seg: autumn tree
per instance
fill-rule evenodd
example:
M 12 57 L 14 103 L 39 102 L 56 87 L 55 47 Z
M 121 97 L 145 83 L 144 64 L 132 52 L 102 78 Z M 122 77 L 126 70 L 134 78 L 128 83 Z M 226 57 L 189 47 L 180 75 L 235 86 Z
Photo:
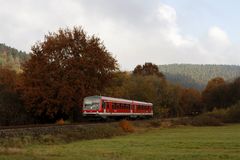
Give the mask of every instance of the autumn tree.
M 240 77 L 239 77 L 237 78 L 233 81 L 233 82 L 228 85 L 229 87 L 228 93 L 229 101 L 231 105 L 237 103 L 240 99 Z
M 161 78 L 164 78 L 164 76 L 159 70 L 157 65 L 150 63 L 146 63 L 143 65 L 137 65 L 133 71 L 133 74 L 136 75 L 141 75 L 145 76 L 150 75 L 155 75 Z
M 130 72 L 125 72 L 119 71 L 114 73 L 111 81 L 108 86 L 109 87 L 106 87 L 103 94 L 106 95 L 110 96 L 111 97 L 122 97 L 122 98 L 126 96 L 126 90 L 125 85 L 131 80 L 131 76 Z
M 55 120 L 61 118 L 67 118 L 75 107 L 75 113 L 80 111 L 82 105 L 82 101 L 85 96 L 100 94 L 111 79 L 113 73 L 117 68 L 117 62 L 107 50 L 101 40 L 95 36 L 88 36 L 84 30 L 80 27 L 76 27 L 72 29 L 59 29 L 57 32 L 46 35 L 44 41 L 36 43 L 32 48 L 31 54 L 31 58 L 23 65 L 22 84 L 21 86 L 22 96 L 28 110 L 32 112 L 36 116 L 43 118 L 41 119 Z
M 217 107 L 222 107 L 227 105 L 227 97 L 226 92 L 227 94 L 227 88 L 226 83 L 224 79 L 220 77 L 216 77 L 216 78 L 211 79 L 208 83 L 205 89 L 203 90 L 202 95 L 202 101 L 204 102 L 206 109 L 211 111 L 213 108 Z
M 31 123 L 32 120 L 30 114 L 29 116 L 25 109 L 18 93 L 16 89 L 18 76 L 16 72 L 16 71 L 5 68 L 0 67 L 0 125 L 13 125 Z
M 183 112 L 182 111 L 182 116 L 192 116 L 200 114 L 202 111 L 203 110 L 201 102 L 201 95 L 199 91 L 195 89 L 189 88 L 185 88 L 181 90 L 180 98 L 180 102 L 179 102 Z
M 225 93 L 221 93 L 225 95 L 224 96 L 223 100 L 225 100 L 224 107 L 228 107 L 235 104 L 236 103 L 240 100 L 240 77 L 239 77 L 234 80 L 235 81 L 229 82 L 223 86 L 219 87 L 218 91 L 223 92 Z M 221 89 L 222 88 L 224 89 Z

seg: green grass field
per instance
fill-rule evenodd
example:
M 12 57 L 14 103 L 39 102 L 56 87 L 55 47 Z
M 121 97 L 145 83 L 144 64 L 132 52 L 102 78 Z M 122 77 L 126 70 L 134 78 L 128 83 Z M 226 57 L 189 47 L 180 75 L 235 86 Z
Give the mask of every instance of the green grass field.
M 85 160 L 92 159 L 103 160 L 107 159 L 112 160 L 123 160 L 127 159 L 142 160 L 150 159 L 163 160 L 225 160 L 240 160 L 240 125 L 228 125 L 230 126 L 212 127 L 191 127 L 163 128 L 152 129 L 147 132 L 130 134 L 131 135 L 117 137 L 109 139 L 90 140 L 78 141 L 73 143 L 56 145 L 31 145 L 19 149 L 15 148 L 0 152 L 0 160 L 4 159 L 8 160 L 19 159 L 29 160 L 31 159 L 42 160 L 46 159 L 53 160 L 73 160 L 80 159 Z

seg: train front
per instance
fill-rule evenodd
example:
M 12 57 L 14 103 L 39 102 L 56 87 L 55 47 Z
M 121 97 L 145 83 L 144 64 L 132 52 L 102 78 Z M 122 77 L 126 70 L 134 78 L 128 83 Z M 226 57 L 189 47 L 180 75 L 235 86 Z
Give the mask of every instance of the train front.
M 99 111 L 101 103 L 101 98 L 98 96 L 89 96 L 91 97 L 86 97 L 84 98 L 83 107 L 83 116 L 95 116 L 99 115 Z

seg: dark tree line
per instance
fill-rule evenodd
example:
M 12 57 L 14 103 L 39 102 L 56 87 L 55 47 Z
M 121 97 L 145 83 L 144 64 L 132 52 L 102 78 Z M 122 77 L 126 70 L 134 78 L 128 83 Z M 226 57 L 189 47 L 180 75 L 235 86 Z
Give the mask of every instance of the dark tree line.
M 240 100 L 240 77 L 231 82 L 225 82 L 225 80 L 224 79 L 220 77 L 215 77 L 217 78 L 211 79 L 208 83 L 208 84 L 202 93 L 202 99 L 204 103 L 207 110 L 210 111 L 214 109 L 215 108 L 226 108 L 236 103 Z

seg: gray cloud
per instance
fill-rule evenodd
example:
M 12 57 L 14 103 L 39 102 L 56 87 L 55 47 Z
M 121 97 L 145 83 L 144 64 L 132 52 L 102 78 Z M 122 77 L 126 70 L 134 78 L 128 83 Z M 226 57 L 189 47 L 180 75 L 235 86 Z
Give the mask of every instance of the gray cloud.
M 168 5 L 161 3 L 157 0 L 153 0 L 148 2 L 144 0 L 127 0 L 129 1 L 116 0 L 112 1 L 108 0 L 97 0 L 93 1 L 85 0 L 44 0 L 40 1 L 26 0 L 7 0 L 9 1 L 0 0 L 0 21 L 2 22 L 0 26 L 0 42 L 7 44 L 22 50 L 30 51 L 31 46 L 38 40 L 42 40 L 46 33 L 55 31 L 60 27 L 69 27 L 81 25 L 90 34 L 94 34 L 100 37 L 104 42 L 109 51 L 117 58 L 122 69 L 132 69 L 136 64 L 140 64 L 151 61 L 157 64 L 170 63 L 238 63 L 234 53 L 240 49 L 230 41 L 227 34 L 220 28 L 216 26 L 212 27 L 200 38 L 196 37 L 190 37 L 182 34 L 177 22 L 177 16 L 178 14 L 174 8 Z M 219 45 L 225 47 L 219 49 Z

